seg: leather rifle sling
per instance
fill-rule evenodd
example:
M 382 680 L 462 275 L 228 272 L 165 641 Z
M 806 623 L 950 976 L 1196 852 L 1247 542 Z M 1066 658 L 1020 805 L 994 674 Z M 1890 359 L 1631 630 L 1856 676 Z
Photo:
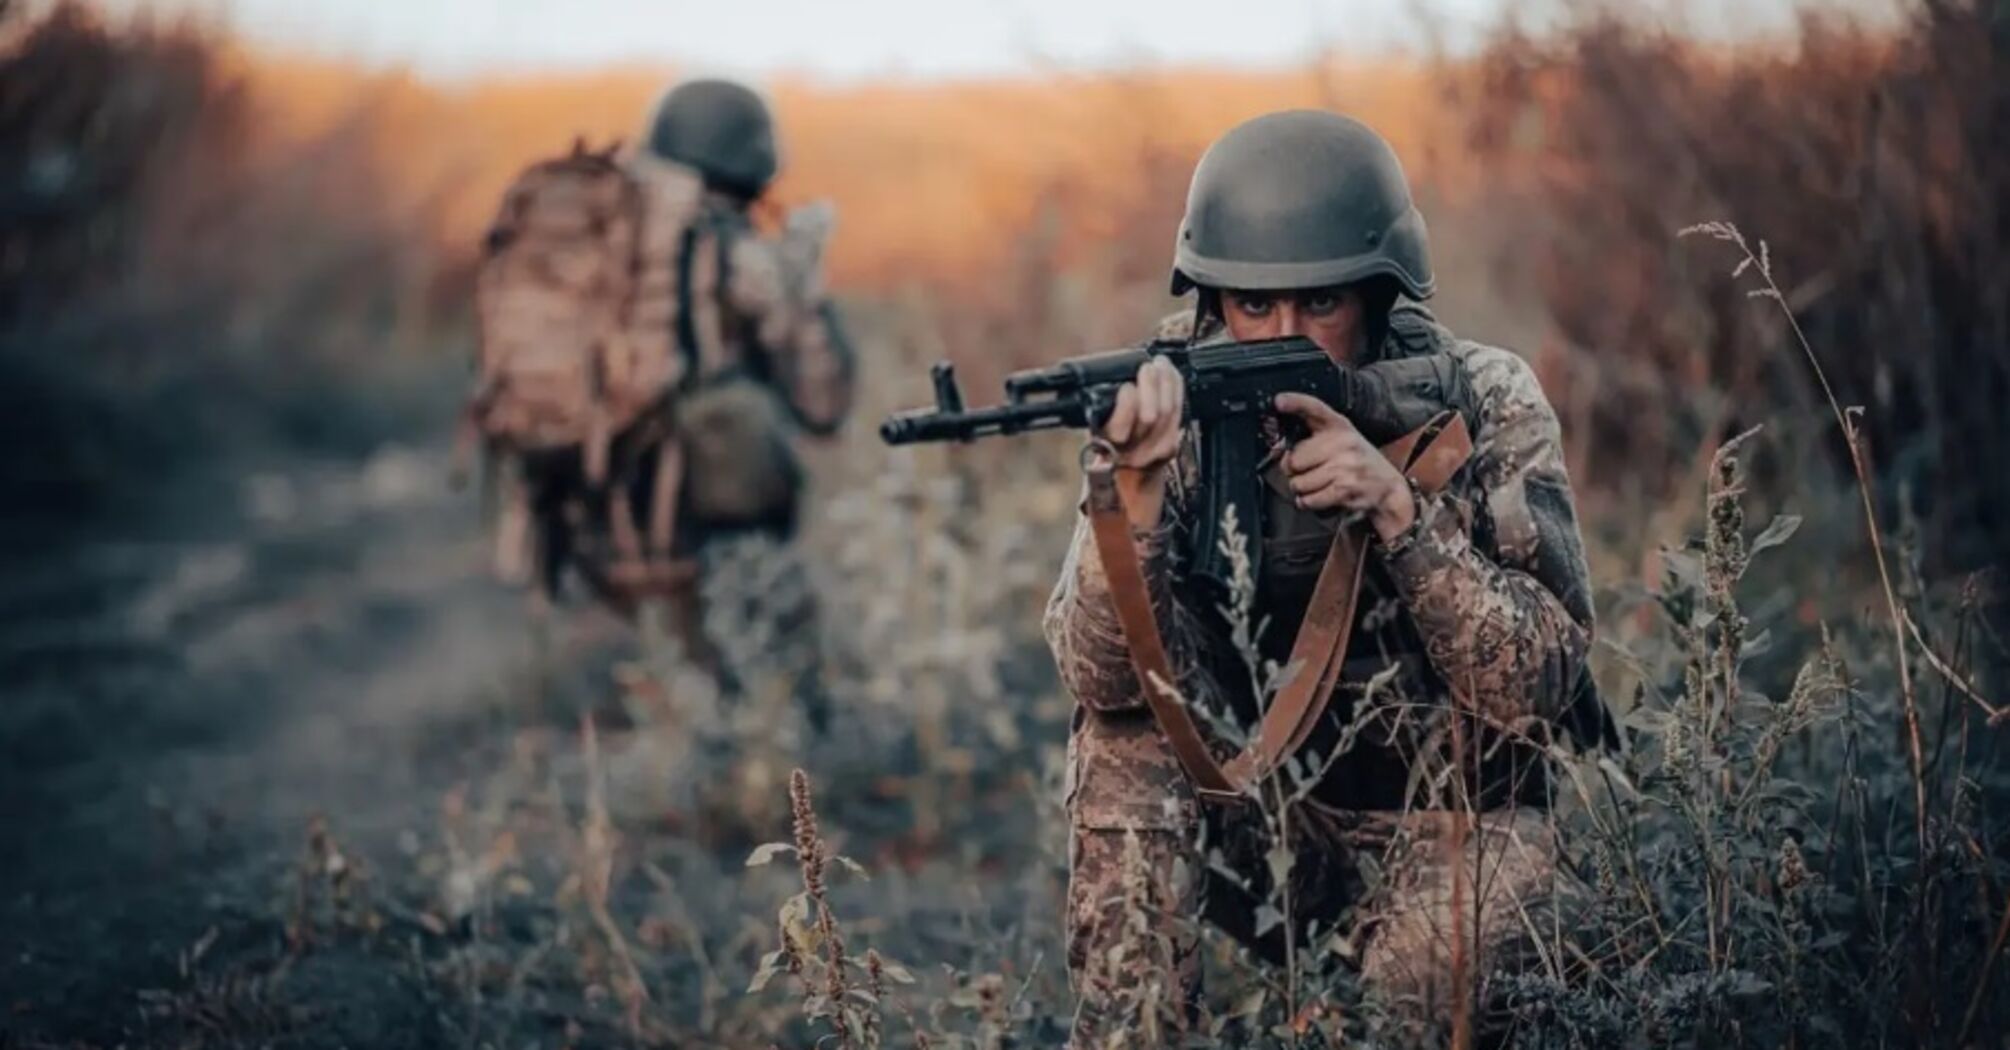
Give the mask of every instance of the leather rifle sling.
M 1295 677 L 1280 689 L 1261 723 L 1256 742 L 1232 763 L 1227 772 L 1232 782 L 1246 785 L 1271 772 L 1306 743 L 1338 687 L 1357 614 L 1369 543 L 1366 523 L 1358 523 L 1337 532 L 1294 643 L 1292 662 L 1304 661 Z M 1462 416 L 1449 412 L 1381 449 L 1426 496 L 1441 490 L 1472 453 L 1472 444 Z
M 1140 689 L 1156 721 L 1183 768 L 1198 789 L 1228 794 L 1234 789 L 1214 759 L 1182 698 L 1174 692 L 1177 682 L 1168 659 L 1129 522 L 1116 481 L 1113 459 L 1099 440 L 1085 449 L 1084 466 L 1088 482 L 1087 509 L 1093 536 Z M 1091 464 L 1090 457 L 1100 445 L 1104 452 Z
M 1337 532 L 1317 581 L 1291 657 L 1299 669 L 1266 710 L 1251 745 L 1224 768 L 1216 762 L 1190 712 L 1177 694 L 1150 684 L 1155 679 L 1170 687 L 1175 682 L 1108 456 L 1091 465 L 1085 456 L 1091 529 L 1135 670 L 1150 710 L 1188 776 L 1202 792 L 1233 795 L 1270 772 L 1303 743 L 1323 713 L 1338 682 L 1354 620 L 1368 547 L 1364 526 L 1356 525 Z M 1464 418 L 1449 412 L 1381 449 L 1426 494 L 1441 489 L 1473 451 Z

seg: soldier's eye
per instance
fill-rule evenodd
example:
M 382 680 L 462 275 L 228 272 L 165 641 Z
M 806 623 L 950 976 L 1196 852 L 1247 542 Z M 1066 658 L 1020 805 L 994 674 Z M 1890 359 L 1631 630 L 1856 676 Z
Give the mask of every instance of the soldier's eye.
M 1332 293 L 1314 293 L 1305 297 L 1303 304 L 1306 312 L 1314 316 L 1328 316 L 1338 311 L 1342 305 L 1342 297 Z
M 1266 295 L 1247 293 L 1236 293 L 1231 297 L 1238 312 L 1251 316 L 1264 316 L 1272 310 L 1273 303 L 1272 298 Z

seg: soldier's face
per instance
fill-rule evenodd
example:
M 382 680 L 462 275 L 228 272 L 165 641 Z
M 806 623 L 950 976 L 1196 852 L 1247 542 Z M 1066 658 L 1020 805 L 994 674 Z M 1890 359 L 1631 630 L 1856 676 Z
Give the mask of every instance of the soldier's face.
M 1363 302 L 1357 290 L 1339 287 L 1282 291 L 1225 290 L 1221 294 L 1223 319 L 1232 337 L 1240 341 L 1302 336 L 1310 339 L 1337 363 L 1346 364 L 1356 358 L 1362 337 Z

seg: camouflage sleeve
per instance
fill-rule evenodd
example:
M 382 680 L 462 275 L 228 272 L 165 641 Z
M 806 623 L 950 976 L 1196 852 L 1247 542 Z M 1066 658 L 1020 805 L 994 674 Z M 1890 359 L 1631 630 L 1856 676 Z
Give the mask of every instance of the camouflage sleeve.
M 1042 627 L 1064 686 L 1082 706 L 1105 713 L 1143 709 L 1145 703 L 1086 514 L 1080 518 L 1058 581 L 1046 608 Z M 1185 698 L 1211 700 L 1218 695 L 1198 656 L 1203 640 L 1196 614 L 1182 602 L 1172 583 L 1174 576 L 1168 559 L 1169 529 L 1134 533 L 1169 661 Z
M 836 431 L 850 412 L 854 393 L 855 358 L 836 304 L 824 299 L 815 304 L 779 344 L 768 344 L 774 361 L 776 375 L 797 423 L 812 433 L 825 436 Z
M 836 307 L 824 293 L 814 260 L 790 244 L 749 236 L 739 238 L 731 248 L 727 300 L 737 314 L 747 319 L 754 352 L 763 355 L 767 369 L 798 423 L 813 433 L 829 434 L 843 422 L 852 405 L 855 367 L 850 343 Z
M 1528 364 L 1508 351 L 1467 345 L 1462 353 L 1479 410 L 1472 478 L 1492 528 L 1494 551 L 1483 550 L 1473 542 L 1472 511 L 1463 500 L 1446 492 L 1419 501 L 1417 525 L 1390 544 L 1384 553 L 1408 609 L 1422 633 L 1432 663 L 1463 703 L 1507 723 L 1531 716 L 1554 722 L 1562 718 L 1577 694 L 1587 664 L 1593 621 L 1588 575 L 1554 413 Z
M 1064 686 L 1085 708 L 1105 712 L 1141 710 L 1145 704 L 1086 514 L 1079 518 L 1070 549 L 1044 617 L 1043 628 Z M 1212 701 L 1221 696 L 1199 657 L 1205 636 L 1197 612 L 1179 599 L 1168 555 L 1171 529 L 1164 527 L 1152 533 L 1135 533 L 1169 661 L 1184 697 Z M 1193 310 L 1169 314 L 1154 326 L 1152 339 L 1191 339 L 1195 335 Z M 1193 470 L 1191 445 L 1182 454 L 1181 473 Z M 1169 496 L 1168 521 L 1179 512 Z
M 1082 706 L 1105 713 L 1143 708 L 1144 702 L 1087 515 L 1080 515 L 1070 548 L 1043 618 L 1043 630 L 1064 687 Z M 1164 536 L 1160 533 L 1135 533 L 1156 609 L 1162 613 L 1170 607 L 1169 595 L 1164 593 Z M 1167 617 L 1161 615 L 1162 630 Z

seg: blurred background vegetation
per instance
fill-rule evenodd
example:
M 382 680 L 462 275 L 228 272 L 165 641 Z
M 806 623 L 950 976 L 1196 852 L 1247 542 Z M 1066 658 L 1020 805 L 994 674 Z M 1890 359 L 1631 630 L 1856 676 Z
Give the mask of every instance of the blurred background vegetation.
M 951 354 L 998 369 L 1127 338 L 1160 307 L 1164 249 L 1194 157 L 1222 128 L 1252 113 L 1290 106 L 1331 106 L 1366 118 L 1394 141 L 1428 205 L 1449 278 L 1441 309 L 1462 325 L 1530 355 L 1567 415 L 1575 470 L 1588 494 L 1655 503 L 1693 480 L 1697 450 L 1776 408 L 1808 409 L 1813 388 L 1774 320 L 1746 306 L 1721 259 L 1673 236 L 1687 223 L 1726 218 L 1770 242 L 1798 319 L 1827 357 L 1842 403 L 1864 406 L 1887 493 L 1920 513 L 1944 568 L 1985 565 L 2010 527 L 1993 475 L 2005 394 L 2004 211 L 2002 13 L 1993 3 L 1916 3 L 1896 27 L 1811 8 L 1794 38 L 1708 46 L 1604 12 L 1539 37 L 1504 28 L 1475 56 L 1371 61 L 1335 53 L 1302 68 L 1265 72 L 1167 68 L 966 82 L 772 83 L 788 152 L 776 203 L 834 199 L 847 228 L 828 258 L 836 287 L 862 303 L 920 302 L 953 318 Z M 97 430 L 146 429 L 140 413 L 56 412 L 63 397 L 126 396 L 188 380 L 240 385 L 231 415 L 267 415 L 287 438 L 335 438 L 330 412 L 285 412 L 285 391 L 315 367 L 367 371 L 404 357 L 451 357 L 465 345 L 471 252 L 505 181 L 526 161 L 571 140 L 629 138 L 671 75 L 660 69 L 493 76 L 445 82 L 243 46 L 215 25 L 164 18 L 103 22 L 84 6 L 8 4 L 4 303 L 11 394 L 37 415 L 4 461 L 9 484 L 116 486 L 125 452 L 163 456 L 198 436 L 179 426 L 170 445 Z

